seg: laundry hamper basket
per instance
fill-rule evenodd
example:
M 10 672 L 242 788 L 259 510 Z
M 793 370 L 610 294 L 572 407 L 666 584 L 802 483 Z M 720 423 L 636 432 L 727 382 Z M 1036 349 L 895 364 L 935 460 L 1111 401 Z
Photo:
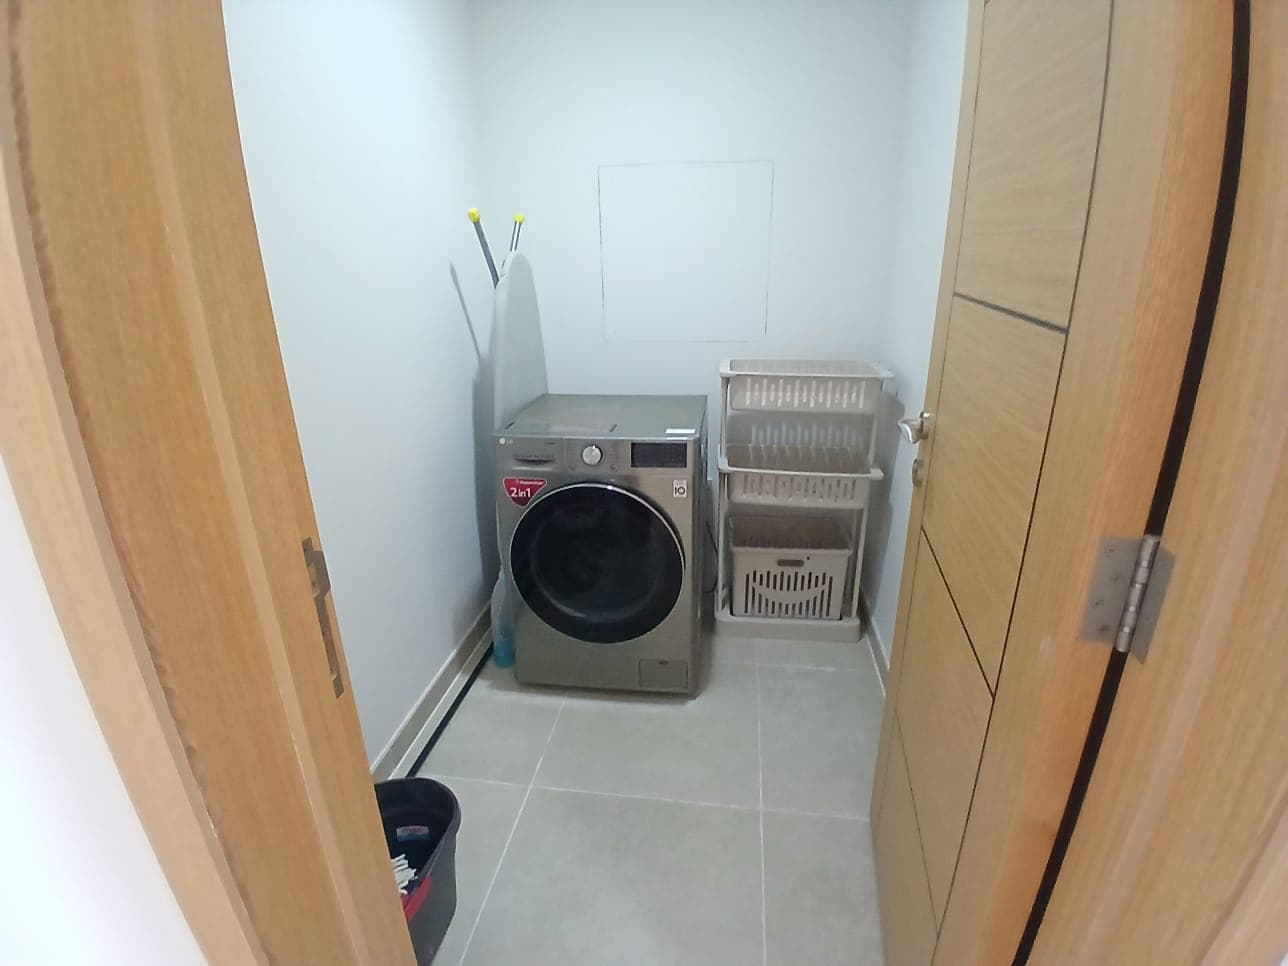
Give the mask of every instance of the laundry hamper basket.
M 732 613 L 737 616 L 832 620 L 839 620 L 844 612 L 846 578 L 850 556 L 850 537 L 839 524 L 825 518 L 747 516 L 729 518 L 730 544 L 733 560 Z

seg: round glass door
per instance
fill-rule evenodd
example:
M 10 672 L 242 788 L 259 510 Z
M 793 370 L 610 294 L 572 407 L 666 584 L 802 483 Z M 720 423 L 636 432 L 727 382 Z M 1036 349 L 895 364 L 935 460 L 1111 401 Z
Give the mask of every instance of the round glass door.
M 683 552 L 674 530 L 664 516 L 645 499 L 618 486 L 586 482 L 559 488 L 531 505 L 516 527 L 510 548 L 511 569 L 519 592 L 528 607 L 550 626 L 571 637 L 591 643 L 616 643 L 634 639 L 653 629 L 671 613 L 680 595 L 684 569 Z

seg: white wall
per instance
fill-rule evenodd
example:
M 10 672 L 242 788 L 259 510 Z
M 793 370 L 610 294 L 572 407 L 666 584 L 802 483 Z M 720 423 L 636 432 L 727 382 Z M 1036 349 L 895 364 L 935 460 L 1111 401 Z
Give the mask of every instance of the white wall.
M 489 213 L 497 235 L 515 210 L 526 212 L 523 246 L 533 260 L 542 306 L 552 390 L 567 392 L 709 392 L 715 426 L 718 360 L 729 355 L 877 358 L 895 370 L 898 383 L 881 433 L 880 456 L 888 477 L 873 505 L 864 582 L 878 636 L 889 655 L 910 500 L 911 449 L 895 449 L 894 419 L 919 409 L 923 398 L 947 215 L 965 43 L 966 0 L 736 0 L 629 2 L 625 0 L 478 0 L 470 7 Z M 625 163 L 761 160 L 774 162 L 768 318 L 764 338 L 742 343 L 706 342 L 700 330 L 683 342 L 629 341 L 604 336 L 597 166 Z
M 888 308 L 875 345 L 877 352 L 897 375 L 897 398 L 889 400 L 878 446 L 887 480 L 875 494 L 864 579 L 865 595 L 872 609 L 872 621 L 888 660 L 892 643 L 912 491 L 910 472 L 915 448 L 899 444 L 895 419 L 919 412 L 923 403 L 948 212 L 965 47 L 967 0 L 907 0 L 904 50 L 901 148 L 893 234 L 887 241 L 892 250 Z
M 874 354 L 884 316 L 901 118 L 902 12 L 897 0 L 544 0 L 477 0 L 470 6 L 490 221 L 499 234 L 517 209 L 526 214 L 522 246 L 532 260 L 541 302 L 553 392 L 707 393 L 716 401 L 719 359 L 728 356 L 854 357 Z M 774 166 L 767 333 L 755 342 L 712 343 L 696 330 L 683 342 L 606 340 L 602 304 L 597 168 L 606 164 L 770 160 Z M 655 242 L 663 248 L 690 229 L 680 220 Z M 740 225 L 730 221 L 722 230 L 733 239 Z
M 368 0 L 226 0 L 229 51 L 250 185 L 286 368 L 370 757 L 378 754 L 482 607 L 496 562 L 492 533 L 490 448 L 490 392 L 486 367 L 491 288 L 462 211 L 477 203 L 498 249 L 504 248 L 513 211 L 528 215 L 522 243 L 537 273 L 552 391 L 708 393 L 715 418 L 718 360 L 732 354 L 879 358 L 899 373 L 899 395 L 914 411 L 922 397 L 943 237 L 964 39 L 965 0 L 649 0 Z M 774 162 L 767 316 L 764 336 L 748 342 L 625 340 L 604 335 L 597 168 L 604 164 L 766 160 Z M 882 451 L 891 482 L 874 507 L 865 584 L 880 635 L 889 647 L 909 496 L 907 451 L 896 455 L 886 432 Z
M 121 780 L 65 644 L 18 511 L 7 474 L 0 467 L 0 736 L 0 932 L 4 961 L 17 964 L 124 966 L 181 966 L 205 961 L 169 886 Z
M 475 427 L 490 433 L 489 390 L 480 381 L 480 347 L 486 352 L 491 314 L 491 288 L 464 213 L 480 199 L 472 94 L 477 73 L 468 60 L 465 0 L 227 0 L 224 5 L 230 60 L 249 183 L 291 394 L 369 756 L 375 759 L 485 604 L 484 587 L 496 567 L 485 453 L 475 453 Z

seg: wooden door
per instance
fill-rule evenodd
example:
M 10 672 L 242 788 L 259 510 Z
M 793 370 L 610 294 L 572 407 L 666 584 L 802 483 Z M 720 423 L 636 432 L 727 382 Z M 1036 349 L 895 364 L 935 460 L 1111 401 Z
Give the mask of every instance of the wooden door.
M 881 897 L 882 944 L 886 962 L 894 966 L 910 966 L 929 962 L 934 952 L 937 930 L 937 919 L 928 887 L 921 842 L 901 734 L 896 723 L 890 737 L 890 772 L 884 784 L 882 808 L 887 817 L 874 834 L 874 844 Z
M 1283 172 L 1288 150 L 1288 8 L 1273 2 L 1251 4 L 1246 123 L 1229 247 L 1189 434 L 1162 536 L 1175 561 L 1160 618 L 1144 661 L 1128 658 L 1083 809 L 1038 935 L 1032 962 L 1056 964 L 1206 963 L 1274 964 L 1288 952 L 1288 600 L 1288 333 L 1283 320 L 1288 298 L 1288 185 Z
M 981 684 L 979 668 L 935 554 L 924 535 L 916 549 L 913 593 L 900 690 L 904 756 L 917 804 L 917 819 L 936 923 L 942 921 L 987 726 L 991 697 Z
M 320 545 L 281 365 L 244 175 L 218 5 L 185 0 L 67 5 L 32 1 L 7 4 L 3 127 L 5 279 L 18 286 L 4 321 L 4 453 L 70 645 L 123 776 L 197 939 L 213 962 L 407 963 L 412 953 L 389 867 L 333 609 L 316 605 L 302 545 Z
M 1009 962 L 1015 953 L 1060 821 L 1107 662 L 1108 650 L 1078 640 L 1081 605 L 1102 536 L 1141 533 L 1161 462 L 1194 319 L 1219 181 L 1228 88 L 1230 17 L 1160 0 L 1139 5 L 991 0 L 972 5 L 958 152 L 926 405 L 933 421 L 920 455 L 927 479 L 914 498 L 872 812 L 875 841 L 881 842 L 900 797 L 885 790 L 893 776 L 907 775 L 934 919 L 933 961 L 942 964 Z M 882 890 L 883 922 L 903 920 L 902 895 Z M 904 773 L 891 762 L 899 733 Z

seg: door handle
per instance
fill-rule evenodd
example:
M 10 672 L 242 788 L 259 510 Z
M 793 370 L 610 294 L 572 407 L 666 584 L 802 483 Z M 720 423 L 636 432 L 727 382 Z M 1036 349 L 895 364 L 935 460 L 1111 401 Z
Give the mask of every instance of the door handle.
M 917 416 L 901 418 L 898 422 L 900 432 L 907 443 L 916 444 L 928 438 L 933 422 L 933 414 L 922 410 Z

